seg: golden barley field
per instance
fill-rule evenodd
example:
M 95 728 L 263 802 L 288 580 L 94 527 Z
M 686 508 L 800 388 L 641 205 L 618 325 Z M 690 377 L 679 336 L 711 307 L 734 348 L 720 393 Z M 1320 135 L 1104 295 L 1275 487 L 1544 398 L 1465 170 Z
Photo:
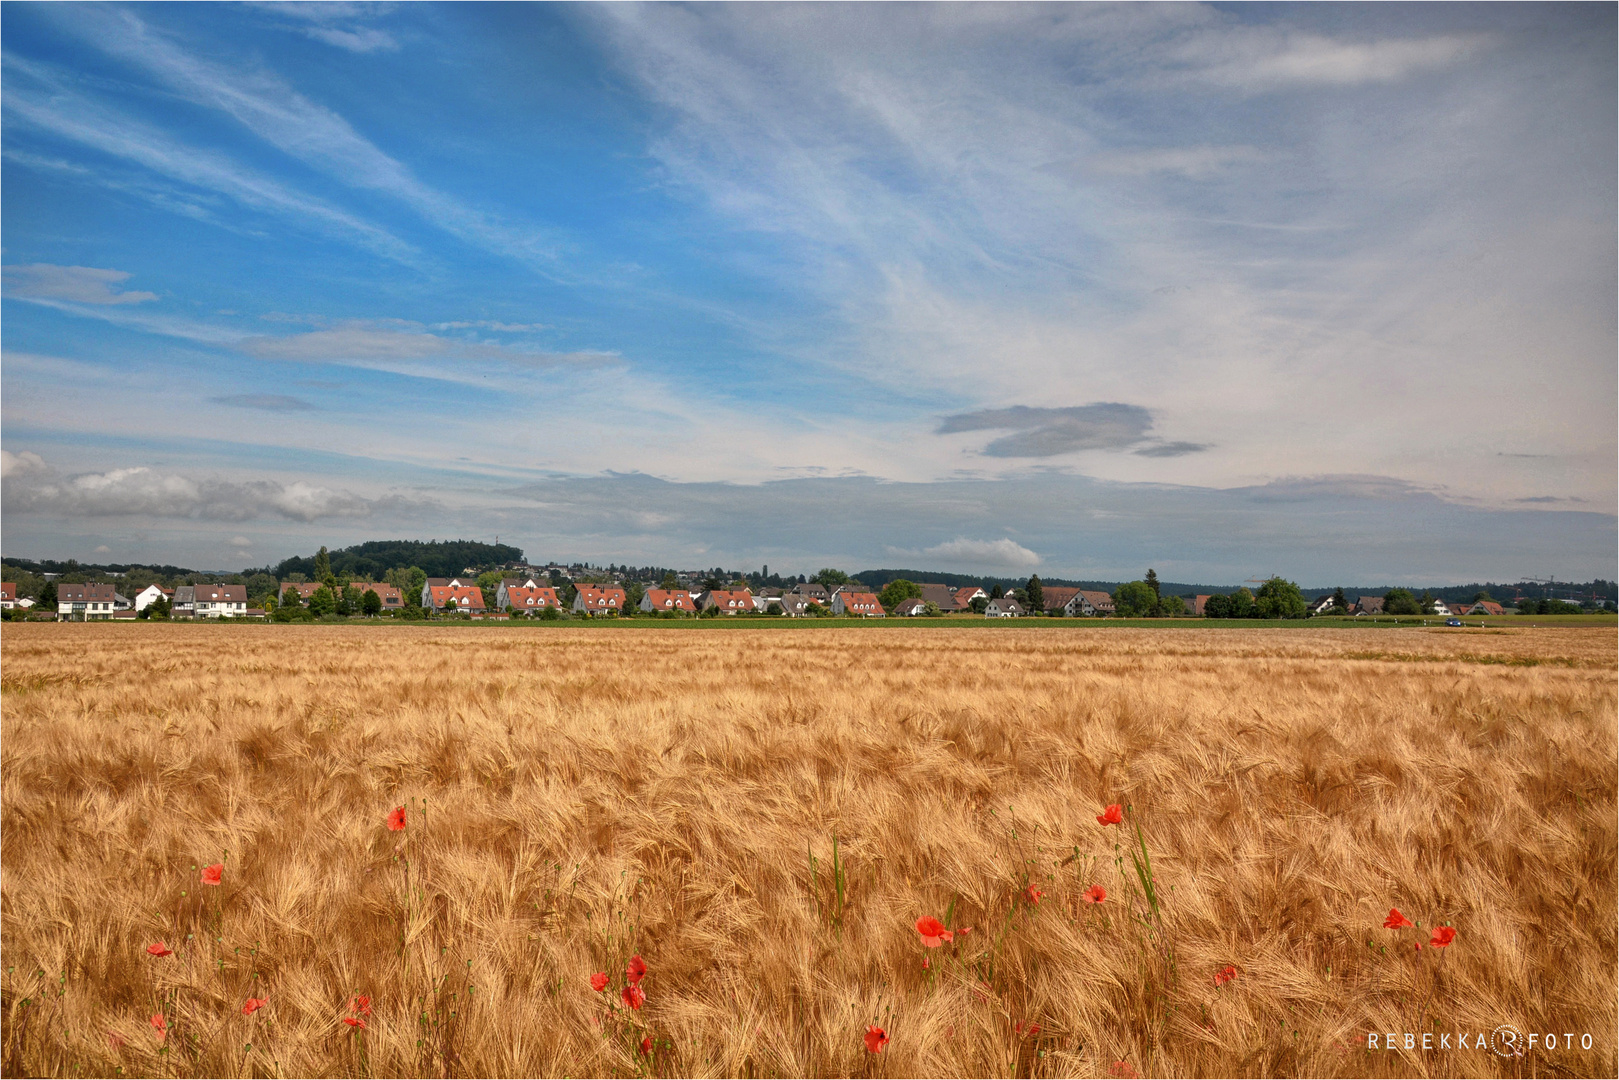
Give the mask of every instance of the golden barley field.
M 1616 1074 L 1616 642 L 1613 630 L 1140 630 L 1102 627 L 946 628 L 335 627 L 10 624 L 0 640 L 0 930 L 5 1075 L 376 1076 L 1612 1076 Z M 930 949 L 915 924 L 937 917 L 955 937 Z M 1517 1054 L 1490 1049 L 1501 1024 L 1523 1033 Z M 626 966 L 638 954 L 648 967 L 633 1009 Z M 1109 803 L 1123 807 L 1122 824 L 1098 823 Z M 1385 929 L 1391 907 L 1418 926 Z

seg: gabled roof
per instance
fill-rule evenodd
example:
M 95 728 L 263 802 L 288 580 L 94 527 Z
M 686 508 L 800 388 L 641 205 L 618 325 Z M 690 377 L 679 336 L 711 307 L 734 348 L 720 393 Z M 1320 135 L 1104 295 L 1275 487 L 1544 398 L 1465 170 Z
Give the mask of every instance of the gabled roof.
M 246 585 L 194 585 L 196 603 L 247 603 Z
M 611 607 L 622 607 L 625 599 L 625 590 L 615 586 L 600 586 L 582 585 L 577 587 L 576 601 L 582 601 L 585 606 L 610 608 Z
M 13 600 L 16 598 L 16 583 L 8 582 L 0 583 L 0 599 Z
M 58 602 L 79 602 L 112 603 L 116 596 L 115 588 L 112 584 L 100 583 L 90 583 L 80 584 L 58 584 Z
M 958 601 L 958 590 L 953 590 L 948 585 L 926 583 L 921 585 L 921 600 L 934 603 L 943 613 L 957 610 L 963 606 Z
M 1081 591 L 1076 587 L 1050 586 L 1043 586 L 1042 591 L 1043 608 L 1048 611 L 1058 610 L 1063 608 Z
M 508 604 L 514 608 L 539 608 L 548 606 L 553 607 L 559 606 L 560 602 L 555 587 L 541 587 L 507 586 L 506 593 Z
M 1116 610 L 1112 596 L 1106 592 L 1094 590 L 1080 590 L 1079 593 L 1090 606 L 1098 610 Z
M 1380 596 L 1359 596 L 1356 601 L 1356 607 L 1361 611 L 1367 613 L 1379 613 L 1383 611 L 1384 597 Z
M 696 610 L 696 605 L 686 590 L 677 590 L 649 589 L 644 595 L 648 606 L 654 610 L 678 610 L 692 612 Z
M 749 590 L 710 590 L 704 594 L 706 605 L 720 608 L 726 610 L 744 611 L 753 609 L 752 595 Z
M 485 605 L 481 589 L 473 586 L 429 586 L 431 605 L 434 609 L 449 606 L 452 600 L 458 609 L 483 610 Z
M 1487 614 L 1494 615 L 1504 615 L 1504 608 L 1499 603 L 1492 601 L 1478 601 L 1469 608 L 1469 611 L 1482 607 Z

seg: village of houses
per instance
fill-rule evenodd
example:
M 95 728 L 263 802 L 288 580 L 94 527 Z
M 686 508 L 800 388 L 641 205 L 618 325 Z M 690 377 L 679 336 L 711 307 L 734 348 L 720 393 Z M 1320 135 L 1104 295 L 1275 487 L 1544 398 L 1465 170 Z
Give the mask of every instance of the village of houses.
M 921 583 L 921 595 L 885 609 L 877 594 L 858 581 L 829 588 L 815 581 L 784 588 L 698 590 L 647 588 L 632 608 L 626 588 L 613 584 L 578 584 L 570 605 L 562 597 L 567 590 L 538 575 L 501 579 L 490 607 L 475 575 L 426 579 L 417 601 L 423 612 L 460 615 L 472 619 L 510 619 L 566 610 L 577 616 L 752 614 L 787 617 L 824 615 L 867 618 L 981 614 L 984 618 L 1016 618 L 1032 614 L 1012 594 L 994 598 L 982 588 Z M 238 584 L 151 585 L 130 598 L 117 591 L 116 583 L 57 584 L 57 620 L 96 621 L 135 619 L 160 600 L 174 619 L 266 618 L 266 610 L 248 605 L 247 586 Z M 1114 597 L 1103 591 L 1048 585 L 1043 588 L 1041 615 L 1069 617 L 1103 617 L 1115 614 Z M 399 587 L 384 582 L 356 582 L 351 585 L 361 597 L 374 592 L 376 613 L 403 611 L 407 605 Z M 1506 614 L 1501 604 L 1486 600 L 1447 603 L 1437 599 L 1432 614 L 1442 617 Z M 1383 614 L 1383 596 L 1358 596 L 1346 609 L 1349 616 L 1374 616 Z M 319 582 L 281 582 L 280 596 L 292 591 L 304 605 L 324 586 Z M 0 583 L 0 609 L 30 608 L 34 601 L 17 597 L 14 583 Z M 1185 598 L 1186 616 L 1202 617 L 1211 594 Z M 1329 593 L 1310 604 L 1311 615 L 1327 613 L 1337 600 Z

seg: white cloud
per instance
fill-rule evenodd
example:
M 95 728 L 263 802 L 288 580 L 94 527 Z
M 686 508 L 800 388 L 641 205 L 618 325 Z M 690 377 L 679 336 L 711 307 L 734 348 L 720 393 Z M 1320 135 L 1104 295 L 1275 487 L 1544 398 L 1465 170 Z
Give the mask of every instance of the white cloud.
M 40 455 L 31 451 L 14 452 L 0 449 L 0 479 L 24 478 L 32 474 L 42 474 L 50 470 Z
M 1396 81 L 1417 73 L 1448 66 L 1491 44 L 1494 39 L 1482 34 L 1460 34 L 1351 41 L 1336 39 L 1321 34 L 1235 29 L 1225 34 L 1198 37 L 1178 51 L 1180 57 L 1192 63 L 1198 77 L 1235 86 L 1266 88 L 1290 84 L 1339 86 Z
M 95 548 L 93 553 L 98 554 L 105 554 L 110 553 L 111 548 L 104 544 L 103 545 L 99 545 Z
M 229 540 L 229 544 L 234 547 L 241 549 L 249 548 L 253 545 L 253 541 L 244 536 L 238 535 L 233 537 Z
M 1067 172 L 1077 169 L 1089 169 L 1099 173 L 1123 176 L 1144 176 L 1156 173 L 1173 173 L 1194 179 L 1202 179 L 1222 172 L 1233 166 L 1257 164 L 1266 160 L 1267 155 L 1255 147 L 1236 145 L 1232 146 L 1208 146 L 1170 147 L 1134 150 L 1122 149 L 1101 152 L 1088 159 L 1047 167 L 1053 171 Z
M 1038 566 L 1043 561 L 1038 554 L 1008 538 L 992 541 L 958 538 L 922 550 L 923 556 L 952 564 L 964 564 L 1019 568 Z
M 328 518 L 363 518 L 383 509 L 397 510 L 412 507 L 412 501 L 398 496 L 370 498 L 300 480 L 289 482 L 261 479 L 238 481 L 160 473 L 144 465 L 58 477 L 37 454 L 4 452 L 7 484 L 1 492 L 7 514 L 39 514 L 75 518 L 135 516 L 240 521 L 271 515 L 305 523 Z
M 136 304 L 157 299 L 156 293 L 140 291 L 119 291 L 114 288 L 132 276 L 128 272 L 110 269 L 47 264 L 9 265 L 2 269 L 5 296 L 25 299 L 44 298 L 85 304 L 102 305 Z

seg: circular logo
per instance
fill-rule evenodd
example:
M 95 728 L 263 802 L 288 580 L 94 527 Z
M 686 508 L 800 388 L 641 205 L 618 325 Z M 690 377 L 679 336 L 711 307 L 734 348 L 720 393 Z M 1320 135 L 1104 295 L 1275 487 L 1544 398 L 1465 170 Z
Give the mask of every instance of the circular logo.
M 1512 1025 L 1503 1024 L 1494 1029 L 1490 1038 L 1490 1047 L 1498 1055 L 1504 1057 L 1523 1057 L 1527 1047 L 1527 1041 L 1522 1032 Z

